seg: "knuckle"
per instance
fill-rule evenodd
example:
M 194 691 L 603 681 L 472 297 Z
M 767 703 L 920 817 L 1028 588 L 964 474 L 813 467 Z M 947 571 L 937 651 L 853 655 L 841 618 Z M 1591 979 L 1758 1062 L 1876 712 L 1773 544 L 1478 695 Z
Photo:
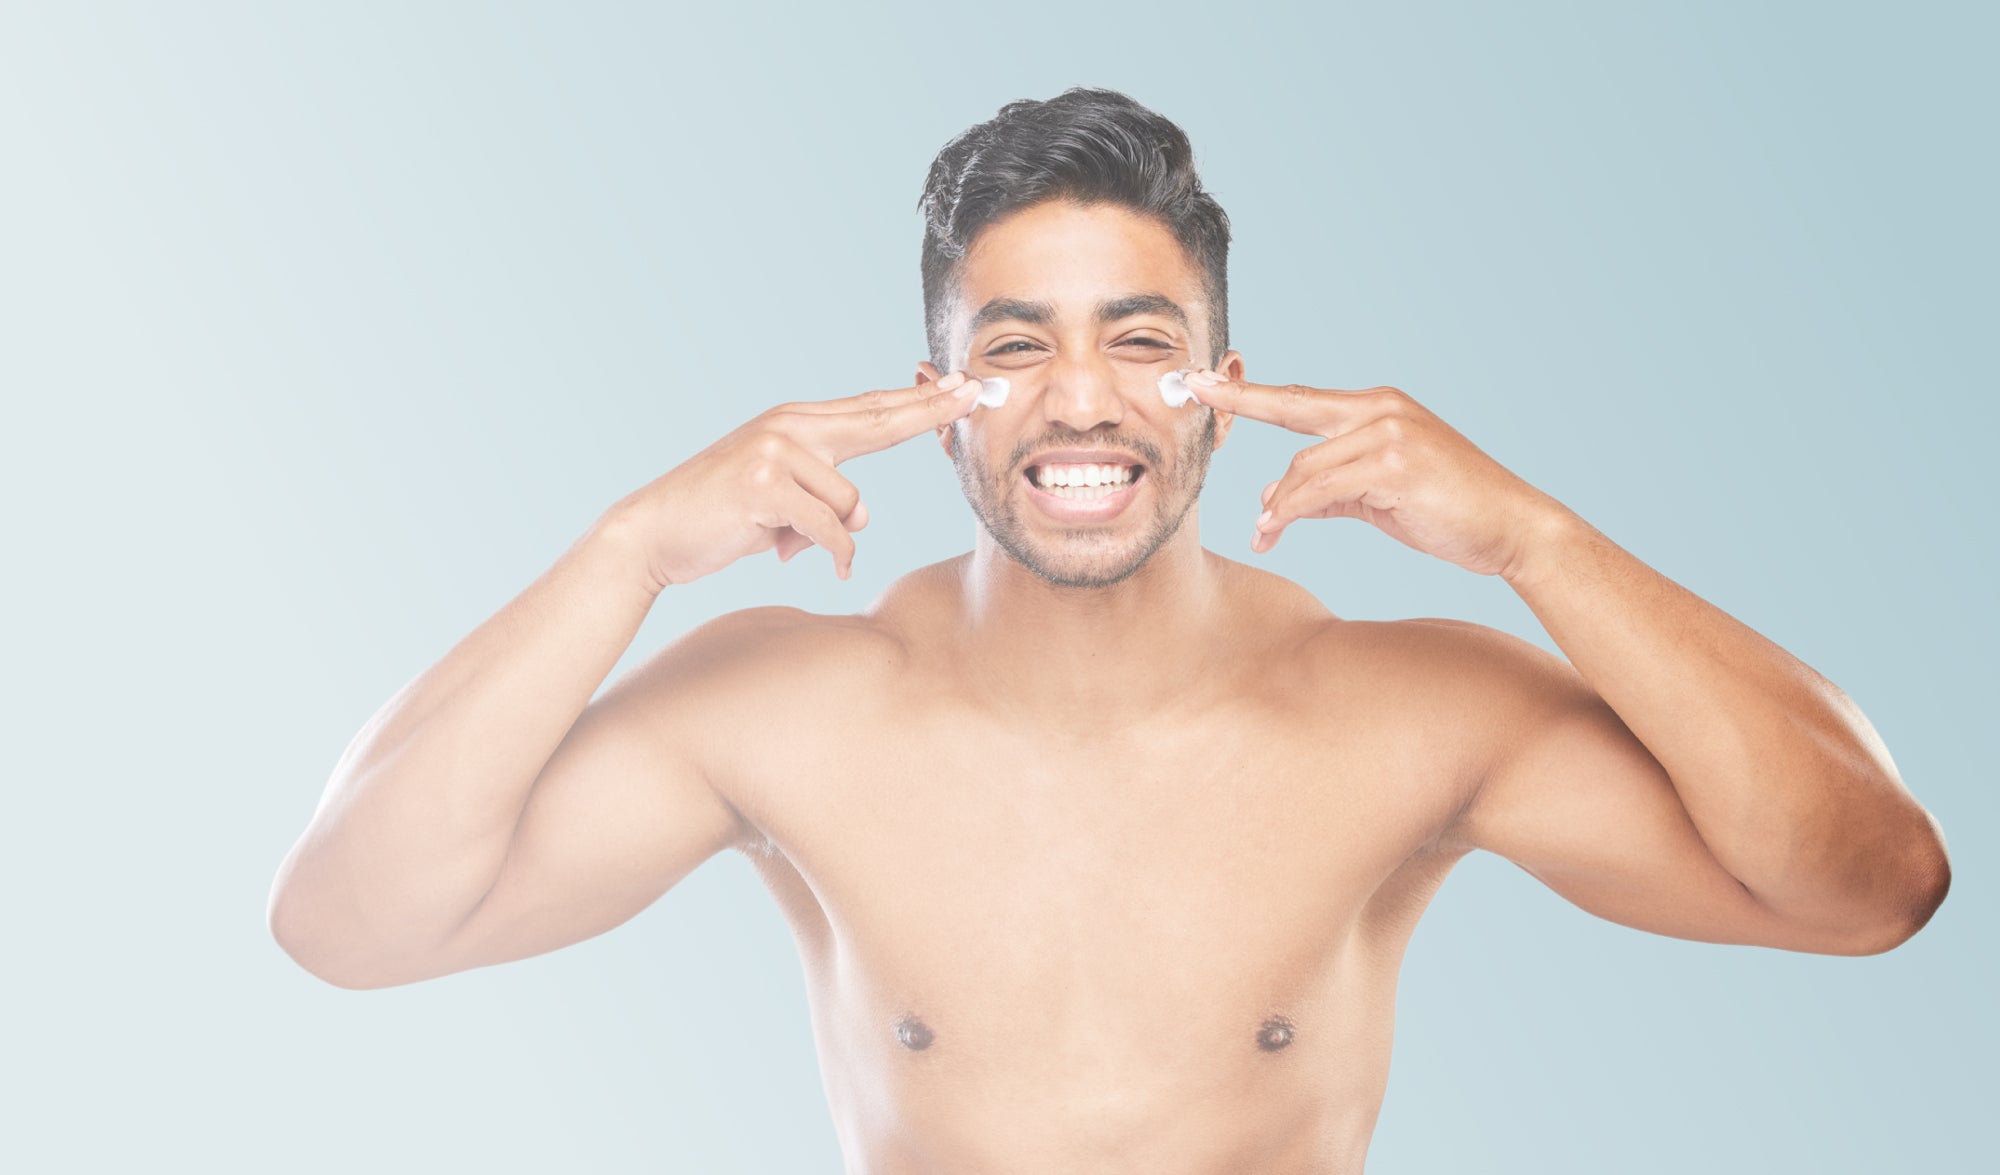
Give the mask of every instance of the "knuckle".
M 1390 447 L 1382 450 L 1379 459 L 1383 468 L 1392 473 L 1405 471 L 1409 462 L 1402 448 Z
M 1306 385 L 1293 383 L 1284 385 L 1280 390 L 1289 402 L 1300 403 L 1313 398 L 1314 389 Z
M 890 408 L 885 404 L 878 403 L 869 405 L 864 411 L 863 416 L 865 426 L 870 430 L 884 431 L 891 425 L 893 418 Z
M 1379 428 L 1383 435 L 1391 441 L 1403 440 L 1407 433 L 1407 426 L 1404 421 L 1394 416 L 1384 416 L 1379 422 Z

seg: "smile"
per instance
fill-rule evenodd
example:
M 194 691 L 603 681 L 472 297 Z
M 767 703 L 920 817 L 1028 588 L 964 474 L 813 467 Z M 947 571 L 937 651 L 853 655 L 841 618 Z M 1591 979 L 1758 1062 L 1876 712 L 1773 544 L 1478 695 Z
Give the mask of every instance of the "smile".
M 1083 465 L 1060 465 L 1030 466 L 1024 473 L 1032 501 L 1045 514 L 1057 520 L 1070 522 L 1103 520 L 1119 515 L 1134 497 L 1145 472 L 1142 466 L 1089 464 Z

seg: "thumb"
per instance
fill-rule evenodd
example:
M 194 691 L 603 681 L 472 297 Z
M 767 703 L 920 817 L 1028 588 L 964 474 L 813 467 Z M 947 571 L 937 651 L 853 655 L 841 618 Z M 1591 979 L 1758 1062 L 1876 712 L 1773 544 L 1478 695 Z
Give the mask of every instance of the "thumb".
M 866 526 L 868 518 L 868 512 L 864 502 L 857 501 L 856 506 L 843 521 L 844 526 L 850 531 L 858 531 Z

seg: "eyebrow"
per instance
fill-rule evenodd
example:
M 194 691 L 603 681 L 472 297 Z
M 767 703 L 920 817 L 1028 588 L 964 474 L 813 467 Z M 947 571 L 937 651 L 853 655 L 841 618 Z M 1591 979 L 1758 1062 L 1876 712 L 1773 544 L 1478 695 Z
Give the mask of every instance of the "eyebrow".
M 1165 296 L 1155 293 L 1138 293 L 1113 298 L 1097 303 L 1094 320 L 1101 325 L 1142 314 L 1160 314 L 1172 319 L 1185 331 L 1190 330 L 1189 319 L 1180 304 Z M 1004 321 L 1018 321 L 1045 326 L 1053 324 L 1056 314 L 1053 303 L 1009 298 L 1000 298 L 987 302 L 971 319 L 968 333 L 974 337 L 987 326 Z

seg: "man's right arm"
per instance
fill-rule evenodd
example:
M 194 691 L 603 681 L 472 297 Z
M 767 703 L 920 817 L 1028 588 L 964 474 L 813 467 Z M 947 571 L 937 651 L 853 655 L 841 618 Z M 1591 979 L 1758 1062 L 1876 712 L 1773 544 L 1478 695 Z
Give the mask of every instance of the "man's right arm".
M 730 694 L 714 682 L 744 673 L 739 612 L 696 630 L 591 702 L 664 588 L 705 576 L 753 552 L 776 549 L 783 560 L 814 544 L 828 549 L 844 579 L 866 514 L 856 489 L 834 466 L 948 424 L 972 411 L 976 384 L 955 373 L 914 387 L 769 410 L 620 502 L 538 579 L 383 706 L 343 753 L 310 825 L 280 867 L 267 907 L 271 930 L 288 954 L 313 973 L 344 988 L 389 986 L 539 953 L 600 933 L 630 918 L 708 856 L 750 833 L 743 819 L 708 783 L 701 758 L 725 720 L 705 709 Z
M 634 637 L 656 596 L 647 585 L 637 538 L 609 514 L 568 550 L 554 566 L 383 706 L 354 739 L 337 765 L 312 821 L 279 870 L 268 904 L 271 929 L 282 947 L 312 973 L 343 987 L 386 987 L 463 969 L 444 954 L 447 944 L 460 942 L 512 856 L 533 853 L 553 836 L 572 840 L 571 855 L 602 859 L 609 873 L 634 860 L 642 834 L 654 869 L 689 871 L 740 831 L 740 818 L 706 783 L 691 757 L 693 747 L 663 735 L 641 696 L 644 682 L 660 680 L 665 651 L 593 702 L 589 700 Z M 536 843 L 514 844 L 528 812 L 538 807 L 564 812 L 562 829 L 538 825 Z M 639 878 L 612 887 L 592 907 L 604 915 Z M 563 805 L 580 788 L 598 789 L 587 806 Z

